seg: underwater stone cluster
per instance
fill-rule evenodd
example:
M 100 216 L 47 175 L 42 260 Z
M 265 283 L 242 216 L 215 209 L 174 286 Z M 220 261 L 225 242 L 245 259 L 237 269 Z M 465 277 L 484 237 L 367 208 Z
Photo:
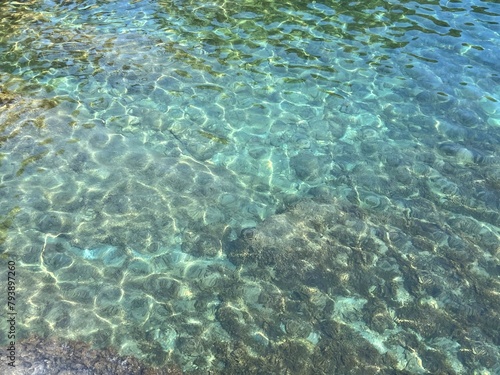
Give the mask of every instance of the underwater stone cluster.
M 494 272 L 494 263 L 482 257 L 469 245 L 450 231 L 440 232 L 440 225 L 413 218 L 398 223 L 388 217 L 384 223 L 379 216 L 337 198 L 334 204 L 302 200 L 284 213 L 270 217 L 257 227 L 245 229 L 237 240 L 227 243 L 226 249 L 229 260 L 242 267 L 242 272 L 248 279 L 263 280 L 260 294 L 252 307 L 248 302 L 249 316 L 234 314 L 220 322 L 227 331 L 246 342 L 251 341 L 252 332 L 247 329 L 250 322 L 262 328 L 270 343 L 258 354 L 269 356 L 262 362 L 247 349 L 244 360 L 271 373 L 313 374 L 323 373 L 369 374 L 382 373 L 461 373 L 463 368 L 495 368 L 499 352 L 496 324 L 500 302 L 495 291 L 496 284 L 474 265 L 478 263 Z M 441 244 L 436 247 L 435 236 L 439 236 Z M 466 223 L 460 217 L 455 222 Z
M 81 342 L 51 339 L 46 339 L 39 337 L 30 337 L 18 343 L 19 353 L 15 367 L 10 368 L 9 375 L 136 375 L 179 375 L 183 373 L 174 367 L 152 368 L 132 357 L 120 356 L 116 351 L 109 349 L 96 350 L 91 348 L 89 344 Z

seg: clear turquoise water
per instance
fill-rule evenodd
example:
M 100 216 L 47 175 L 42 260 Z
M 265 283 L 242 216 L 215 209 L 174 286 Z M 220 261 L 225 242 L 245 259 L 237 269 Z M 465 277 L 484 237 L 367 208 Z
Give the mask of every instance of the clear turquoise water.
M 89 342 L 98 347 L 114 347 L 158 367 L 177 362 L 186 373 L 236 373 L 345 374 L 406 373 L 494 374 L 499 372 L 500 188 L 500 5 L 490 1 L 214 2 L 184 1 L 34 1 L 0 4 L 0 246 L 3 264 L 12 258 L 18 264 L 18 329 L 22 338 L 30 334 Z

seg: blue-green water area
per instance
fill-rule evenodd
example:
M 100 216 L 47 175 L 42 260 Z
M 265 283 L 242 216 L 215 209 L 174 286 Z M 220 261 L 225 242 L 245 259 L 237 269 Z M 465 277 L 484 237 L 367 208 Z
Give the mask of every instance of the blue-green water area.
M 22 340 L 70 341 L 96 351 L 112 350 L 165 372 L 169 368 L 189 374 L 500 374 L 500 5 L 496 1 L 467 0 L 363 1 L 175 0 L 34 0 L 0 2 L 0 263 L 6 276 L 9 261 L 16 264 L 16 336 L 19 374 L 49 373 L 23 355 Z M 8 321 L 1 318 L 0 344 L 8 346 Z M 109 370 L 89 368 L 85 374 L 113 374 Z

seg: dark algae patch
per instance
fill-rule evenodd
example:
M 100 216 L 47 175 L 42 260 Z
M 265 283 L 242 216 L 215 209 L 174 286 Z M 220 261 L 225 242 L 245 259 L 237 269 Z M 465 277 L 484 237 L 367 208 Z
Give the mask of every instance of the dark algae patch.
M 40 153 L 29 157 L 25 159 L 21 162 L 21 166 L 17 172 L 16 171 L 16 176 L 20 176 L 25 170 L 27 166 L 39 160 L 45 156 L 48 152 L 49 151 L 45 151 Z
M 11 227 L 16 216 L 19 212 L 20 208 L 16 206 L 10 210 L 8 214 L 4 216 L 0 216 L 0 246 L 4 243 L 7 238 L 7 233 L 8 231 Z
M 208 132 L 199 130 L 198 133 L 204 137 L 213 141 L 217 143 L 223 144 L 225 145 L 229 144 L 229 140 L 228 139 L 224 137 L 220 137 Z

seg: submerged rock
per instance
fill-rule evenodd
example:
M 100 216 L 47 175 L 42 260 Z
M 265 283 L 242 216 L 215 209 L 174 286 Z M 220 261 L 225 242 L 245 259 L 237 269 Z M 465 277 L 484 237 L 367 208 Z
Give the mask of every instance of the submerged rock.
M 16 365 L 10 374 L 15 375 L 49 375 L 60 374 L 83 375 L 93 374 L 106 375 L 176 375 L 183 373 L 174 366 L 159 369 L 148 367 L 135 358 L 127 356 L 121 356 L 111 349 L 93 349 L 87 344 L 75 341 L 65 342 L 54 339 L 45 339 L 37 337 L 32 337 L 17 343 L 19 355 L 16 359 Z
M 454 156 L 458 162 L 464 163 L 468 163 L 483 164 L 487 160 L 484 155 L 477 151 L 451 142 L 442 142 L 438 147 L 440 151 L 446 155 L 450 156 Z

